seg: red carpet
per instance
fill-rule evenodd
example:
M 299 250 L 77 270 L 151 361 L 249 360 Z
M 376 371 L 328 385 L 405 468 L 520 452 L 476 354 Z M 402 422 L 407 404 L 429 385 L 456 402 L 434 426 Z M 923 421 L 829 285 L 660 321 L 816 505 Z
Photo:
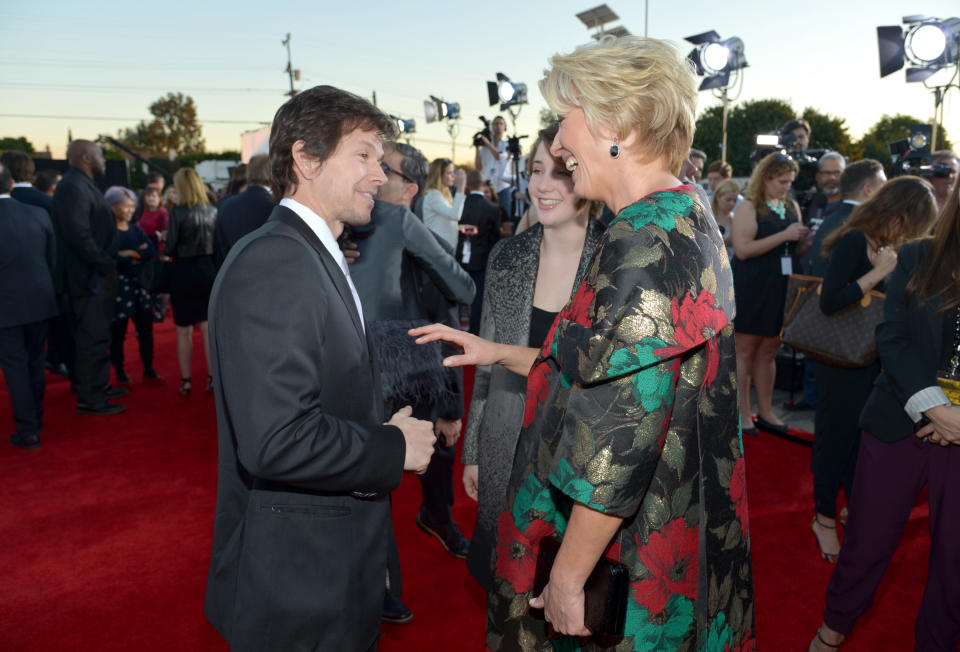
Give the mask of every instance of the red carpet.
M 188 398 L 178 397 L 173 326 L 169 320 L 156 328 L 157 370 L 169 380 L 164 388 L 145 387 L 139 383 L 141 370 L 132 329 L 127 344 L 128 373 L 137 381 L 125 403 L 129 411 L 115 417 L 76 417 L 67 381 L 49 376 L 42 449 L 24 452 L 0 441 L 0 570 L 0 650 L 46 651 L 79 650 L 227 650 L 226 646 L 202 615 L 202 607 L 215 502 L 216 444 L 213 398 L 202 391 L 206 373 L 198 337 L 195 344 L 194 391 Z M 764 435 L 746 440 L 756 587 L 759 650 L 803 650 L 816 628 L 831 567 L 818 556 L 808 524 L 812 517 L 809 448 Z M 483 650 L 484 596 L 459 560 L 453 559 L 413 524 L 421 488 L 411 475 L 394 495 L 395 525 L 404 572 L 404 600 L 416 615 L 411 625 L 383 627 L 381 650 Z M 917 508 L 872 609 L 843 650 L 851 652 L 911 649 L 913 623 L 926 573 L 927 512 L 925 504 Z M 456 519 L 469 537 L 475 512 L 474 504 L 463 494 L 458 471 Z M 0 433 L 12 432 L 9 396 L 0 384 Z

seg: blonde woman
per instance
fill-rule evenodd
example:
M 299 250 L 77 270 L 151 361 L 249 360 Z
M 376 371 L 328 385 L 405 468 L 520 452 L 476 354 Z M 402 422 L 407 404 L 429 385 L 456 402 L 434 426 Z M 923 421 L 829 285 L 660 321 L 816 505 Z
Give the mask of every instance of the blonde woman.
M 422 210 L 424 225 L 453 247 L 457 246 L 459 231 L 459 221 L 464 207 L 466 178 L 465 171 L 456 168 L 448 158 L 435 159 L 430 165 L 427 178 Z M 455 185 L 457 191 L 456 198 L 452 194 L 450 188 Z
M 693 139 L 697 86 L 688 61 L 667 41 L 630 36 L 605 39 L 553 58 L 541 86 L 542 95 L 562 121 L 550 150 L 571 174 L 575 195 L 604 202 L 615 214 L 570 301 L 557 316 L 540 348 L 494 343 L 437 324 L 412 331 L 423 342 L 441 338 L 459 345 L 465 353 L 447 359 L 446 364 L 498 364 L 527 377 L 526 402 L 505 504 L 497 522 L 495 577 L 488 599 L 488 650 L 548 650 L 547 628 L 529 609 L 543 609 L 543 618 L 566 640 L 554 642 L 556 649 L 601 650 L 585 623 L 583 586 L 603 555 L 628 567 L 631 587 L 627 600 L 625 632 L 617 650 L 753 650 L 753 600 L 743 460 L 737 424 L 732 279 L 720 234 L 694 189 L 676 178 Z M 537 554 L 548 538 L 560 543 L 543 592 L 533 591 Z
M 170 275 L 170 292 L 177 334 L 177 354 L 181 377 L 180 396 L 187 396 L 192 389 L 191 375 L 194 326 L 198 326 L 202 334 L 208 371 L 210 367 L 207 322 L 207 306 L 216 272 L 213 259 L 214 235 L 217 210 L 210 205 L 205 187 L 197 172 L 190 168 L 183 168 L 174 175 L 177 202 L 171 211 L 164 253 L 173 258 Z M 212 391 L 212 379 L 208 374 L 206 391 Z
M 726 245 L 729 257 L 733 257 L 732 231 L 734 210 L 740 193 L 740 186 L 734 181 L 727 179 L 718 183 L 714 191 L 712 202 L 712 210 L 719 229 Z
M 773 153 L 762 159 L 756 166 L 744 192 L 745 199 L 735 211 L 732 232 L 735 257 L 732 263 L 736 296 L 736 346 L 741 425 L 744 433 L 757 435 L 757 425 L 767 431 L 781 433 L 789 428 L 773 413 L 772 400 L 775 376 L 775 357 L 780 344 L 779 334 L 782 326 L 788 278 L 792 271 L 792 256 L 804 253 L 812 242 L 809 229 L 802 224 L 798 205 L 788 194 L 798 171 L 797 163 L 782 153 Z M 754 424 L 750 399 L 751 380 L 756 390 L 758 419 Z

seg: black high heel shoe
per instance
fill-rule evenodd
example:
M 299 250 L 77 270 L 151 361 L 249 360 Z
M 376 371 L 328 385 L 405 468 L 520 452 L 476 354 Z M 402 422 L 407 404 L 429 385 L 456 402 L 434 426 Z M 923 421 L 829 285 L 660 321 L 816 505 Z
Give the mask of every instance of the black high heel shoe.
M 185 396 L 189 395 L 192 389 L 192 385 L 190 377 L 181 378 L 181 384 L 178 393 L 181 396 Z
M 835 554 L 825 552 L 822 547 L 819 537 L 815 528 L 816 525 L 826 529 L 836 530 L 836 526 L 828 526 L 819 521 L 818 516 L 815 514 L 810 527 L 814 534 L 816 541 L 816 543 L 822 558 L 829 563 L 834 564 L 837 562 L 839 553 Z

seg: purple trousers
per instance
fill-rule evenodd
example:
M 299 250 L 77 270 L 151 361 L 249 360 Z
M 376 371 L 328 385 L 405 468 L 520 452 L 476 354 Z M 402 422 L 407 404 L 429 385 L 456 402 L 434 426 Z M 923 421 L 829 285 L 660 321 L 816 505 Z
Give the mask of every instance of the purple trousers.
M 840 555 L 826 593 L 826 607 L 823 614 L 825 625 L 847 636 L 851 632 L 857 619 L 871 607 L 876 590 L 897 547 L 915 501 L 924 484 L 928 486 L 930 515 L 930 557 L 927 582 L 915 625 L 916 651 L 957 652 L 960 641 L 960 446 L 953 445 L 946 447 L 919 441 L 913 435 L 894 443 L 884 443 L 864 430 L 861 439 L 847 526 Z

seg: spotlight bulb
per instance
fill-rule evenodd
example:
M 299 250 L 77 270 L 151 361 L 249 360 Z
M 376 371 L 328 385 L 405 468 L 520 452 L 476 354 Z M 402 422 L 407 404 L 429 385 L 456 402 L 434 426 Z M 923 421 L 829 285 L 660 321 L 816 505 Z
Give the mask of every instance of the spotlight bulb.
M 513 98 L 516 91 L 514 85 L 507 81 L 502 81 L 499 86 L 499 96 L 502 103 L 510 102 Z
M 703 58 L 702 63 L 704 68 L 711 74 L 715 74 L 719 72 L 727 66 L 730 52 L 728 48 L 720 43 L 715 42 L 707 45 L 703 51 Z
M 927 62 L 933 62 L 940 58 L 943 54 L 947 44 L 945 32 L 937 25 L 928 23 L 919 25 L 908 34 L 904 48 L 920 61 Z

